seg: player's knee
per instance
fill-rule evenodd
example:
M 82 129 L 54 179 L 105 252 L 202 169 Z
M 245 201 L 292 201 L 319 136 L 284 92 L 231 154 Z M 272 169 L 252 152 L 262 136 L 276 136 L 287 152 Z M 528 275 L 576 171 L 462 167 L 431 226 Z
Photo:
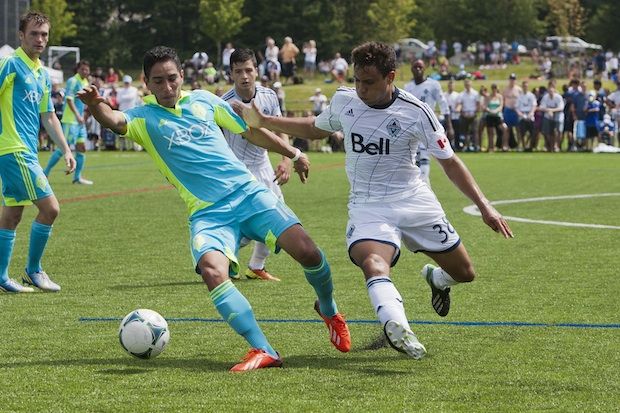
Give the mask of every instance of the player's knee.
M 43 209 L 39 210 L 39 221 L 43 223 L 51 225 L 58 217 L 60 213 L 60 208 L 58 204 L 49 205 Z
M 316 267 L 320 265 L 322 260 L 321 254 L 318 248 L 312 243 L 307 243 L 299 250 L 299 254 L 297 260 L 302 266 L 307 268 Z
M 475 270 L 472 264 L 468 262 L 468 264 L 463 266 L 458 272 L 458 281 L 463 283 L 467 282 L 471 282 L 474 281 L 476 275 Z
M 365 274 L 372 275 L 385 274 L 389 274 L 390 266 L 380 255 L 376 254 L 370 254 L 364 258 L 360 264 L 360 267 Z
M 199 263 L 198 267 L 199 267 L 200 274 L 205 284 L 210 285 L 216 285 L 227 279 L 229 277 L 223 275 L 224 271 L 222 269 L 209 264 Z

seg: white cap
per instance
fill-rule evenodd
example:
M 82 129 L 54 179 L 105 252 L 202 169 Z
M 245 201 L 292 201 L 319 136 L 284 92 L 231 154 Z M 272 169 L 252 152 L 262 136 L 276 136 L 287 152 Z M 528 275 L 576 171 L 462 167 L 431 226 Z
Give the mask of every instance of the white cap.
M 123 83 L 131 83 L 132 81 L 132 77 L 128 75 L 124 75 L 126 76 L 123 76 Z
M 274 82 L 273 85 L 274 88 L 281 88 L 282 86 L 281 82 L 277 81 L 278 82 Z
M 322 89 L 321 91 L 321 88 L 316 88 L 315 91 L 315 93 L 321 93 Z

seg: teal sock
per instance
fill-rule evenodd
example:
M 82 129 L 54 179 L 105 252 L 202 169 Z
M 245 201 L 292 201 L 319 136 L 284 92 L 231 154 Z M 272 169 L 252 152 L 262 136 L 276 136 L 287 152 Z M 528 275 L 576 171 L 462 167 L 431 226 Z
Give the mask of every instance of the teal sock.
M 41 260 L 48 240 L 52 231 L 52 226 L 43 224 L 33 220 L 30 236 L 29 252 L 26 270 L 28 274 L 32 274 L 36 272 L 42 271 Z
M 62 151 L 58 149 L 56 149 L 52 154 L 49 160 L 47 165 L 44 170 L 45 175 L 48 176 L 53 168 L 63 156 Z
M 304 272 L 307 280 L 313 287 L 319 300 L 319 306 L 322 314 L 328 317 L 332 317 L 338 312 L 336 304 L 333 298 L 333 285 L 330 267 L 322 251 L 319 250 L 321 257 L 321 262 L 318 266 L 308 268 L 304 267 Z
M 4 229 L 0 229 L 0 283 L 4 284 L 9 279 L 8 272 L 9 267 L 14 245 L 16 234 L 15 230 Z
M 268 342 L 265 336 L 257 323 L 250 304 L 246 298 L 242 295 L 231 281 L 228 280 L 218 286 L 210 292 L 210 296 L 216 308 L 224 320 L 239 334 L 245 338 L 252 348 L 261 349 L 274 356 L 278 355 Z
M 85 161 L 85 156 L 84 154 L 80 152 L 76 152 L 76 157 L 75 155 L 76 163 L 76 167 L 74 175 L 74 181 L 76 181 L 80 179 L 81 178 L 81 174 L 84 167 Z

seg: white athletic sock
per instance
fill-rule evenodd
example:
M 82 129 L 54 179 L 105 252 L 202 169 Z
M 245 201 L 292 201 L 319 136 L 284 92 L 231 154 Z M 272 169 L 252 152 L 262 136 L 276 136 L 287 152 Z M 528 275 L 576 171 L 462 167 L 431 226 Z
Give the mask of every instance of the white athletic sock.
M 248 265 L 250 269 L 256 270 L 260 269 L 264 269 L 266 260 L 270 253 L 269 249 L 264 243 L 256 242 L 254 246 L 253 253 Z
M 406 328 L 410 328 L 408 322 L 404 309 L 402 297 L 388 276 L 379 275 L 369 278 L 366 283 L 370 300 L 380 322 L 382 327 L 390 320 L 396 321 Z
M 438 267 L 433 270 L 432 277 L 432 281 L 434 286 L 439 289 L 443 290 L 459 283 L 453 279 L 450 275 L 441 268 Z

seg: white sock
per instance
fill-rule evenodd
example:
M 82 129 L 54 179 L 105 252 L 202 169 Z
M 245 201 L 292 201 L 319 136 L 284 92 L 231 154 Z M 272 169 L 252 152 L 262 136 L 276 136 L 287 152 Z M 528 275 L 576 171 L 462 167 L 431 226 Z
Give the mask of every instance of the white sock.
M 409 325 L 404 309 L 402 297 L 388 276 L 384 276 L 380 275 L 369 278 L 366 283 L 371 303 L 380 322 L 382 327 L 390 320 L 396 321 L 408 329 Z
M 432 282 L 435 287 L 443 290 L 459 283 L 453 279 L 450 275 L 441 268 L 438 267 L 433 270 L 432 277 Z
M 264 269 L 266 260 L 270 253 L 269 249 L 266 245 L 262 243 L 256 242 L 254 246 L 253 253 L 248 265 L 250 269 L 256 270 L 259 269 Z

